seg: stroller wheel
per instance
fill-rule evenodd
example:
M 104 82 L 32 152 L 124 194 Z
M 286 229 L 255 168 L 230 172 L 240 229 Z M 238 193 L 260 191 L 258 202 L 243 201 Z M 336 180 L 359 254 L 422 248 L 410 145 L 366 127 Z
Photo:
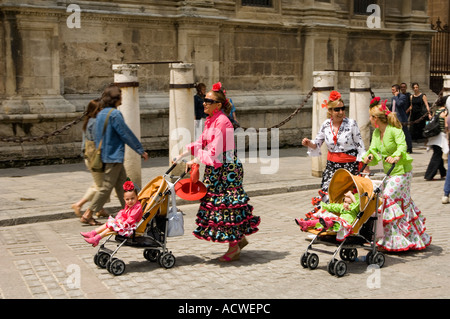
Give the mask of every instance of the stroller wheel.
M 107 270 L 112 274 L 116 276 L 122 275 L 124 272 L 126 267 L 124 262 L 122 260 L 114 258 L 112 261 L 108 262 L 108 265 Z
M 334 276 L 335 275 L 334 268 L 337 261 L 338 260 L 333 258 L 332 261 L 331 259 L 327 266 L 327 269 L 329 273 L 330 274 Z
M 102 268 L 106 268 L 108 262 L 110 258 L 110 256 L 108 253 L 102 252 L 98 252 L 94 257 L 94 262 L 98 267 Z
M 307 262 L 307 258 L 309 255 L 309 253 L 305 252 L 301 257 L 300 259 L 300 263 L 303 268 L 308 268 Z
M 159 264 L 163 267 L 167 269 L 171 268 L 175 265 L 176 259 L 171 253 L 163 253 L 159 258 Z
M 381 269 L 384 265 L 385 261 L 385 257 L 383 253 L 379 252 L 378 252 L 372 257 L 372 261 L 371 264 L 375 264 L 379 266 Z
M 344 248 L 339 251 L 339 255 L 342 260 L 347 261 L 348 259 L 348 250 Z
M 337 277 L 341 277 L 345 275 L 347 271 L 347 264 L 343 261 L 337 261 L 334 266 L 334 272 Z
M 352 248 L 354 249 L 349 249 L 347 256 L 348 256 L 348 260 L 351 262 L 357 261 L 356 260 L 358 256 L 358 252 L 357 249 Z
M 345 261 L 348 261 L 352 262 L 356 261 L 358 254 L 358 253 L 357 249 L 354 249 L 344 248 L 340 250 L 339 254 L 341 259 Z
M 145 249 L 143 253 L 145 259 L 151 262 L 157 262 L 160 256 L 160 254 L 159 250 L 153 249 Z
M 366 263 L 369 265 L 373 263 L 372 260 L 373 260 L 372 251 L 371 251 L 367 253 L 366 258 Z
M 316 269 L 319 263 L 319 258 L 317 254 L 313 253 L 308 256 L 306 261 L 308 268 L 312 270 Z

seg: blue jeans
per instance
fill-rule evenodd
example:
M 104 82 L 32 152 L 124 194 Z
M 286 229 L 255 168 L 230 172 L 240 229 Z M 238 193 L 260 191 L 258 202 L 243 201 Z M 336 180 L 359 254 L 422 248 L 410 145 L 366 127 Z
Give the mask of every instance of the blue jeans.
M 444 192 L 445 196 L 449 196 L 450 194 L 450 172 L 447 172 L 447 173 L 444 186 Z M 448 167 L 450 170 L 450 155 L 448 158 Z

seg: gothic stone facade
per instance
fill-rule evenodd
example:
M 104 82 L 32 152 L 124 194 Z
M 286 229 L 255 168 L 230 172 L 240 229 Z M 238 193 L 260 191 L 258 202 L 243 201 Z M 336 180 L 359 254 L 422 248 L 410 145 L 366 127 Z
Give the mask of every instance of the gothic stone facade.
M 246 127 L 270 127 L 278 123 L 298 107 L 313 85 L 312 71 L 334 70 L 372 72 L 371 88 L 385 95 L 389 94 L 391 83 L 417 81 L 425 91 L 428 85 L 431 31 L 426 0 L 388 0 L 369 1 L 347 0 L 270 0 L 266 1 L 230 0 L 196 0 L 174 1 L 141 0 L 83 1 L 51 0 L 0 1 L 0 137 L 39 136 L 51 132 L 80 116 L 89 100 L 98 96 L 106 85 L 113 81 L 112 63 L 179 61 L 195 64 L 195 80 L 211 86 L 216 81 L 223 82 L 238 108 L 240 123 Z M 139 73 L 142 140 L 147 150 L 167 150 L 169 69 L 167 64 L 142 64 Z M 75 158 L 80 154 L 81 123 L 53 137 L 20 144 L 0 141 L 0 161 L 66 158 Z M 311 133 L 311 110 L 309 102 L 300 114 L 280 129 L 281 145 L 299 145 L 301 138 Z M 337 72 L 336 85 L 345 95 L 349 86 L 349 72 Z M 373 22 L 378 11 L 365 12 L 364 7 L 375 2 L 379 9 L 379 25 L 369 25 L 368 18 Z

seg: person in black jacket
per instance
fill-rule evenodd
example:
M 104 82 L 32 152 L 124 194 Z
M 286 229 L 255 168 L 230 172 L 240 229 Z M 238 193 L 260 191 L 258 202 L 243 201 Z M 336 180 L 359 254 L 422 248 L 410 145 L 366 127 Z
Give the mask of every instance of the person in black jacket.
M 207 115 L 204 111 L 204 107 L 203 104 L 206 92 L 206 85 L 203 83 L 198 83 L 196 86 L 197 93 L 194 97 L 194 112 L 195 116 L 194 135 L 194 139 L 196 140 L 201 134 L 203 130 L 205 118 L 207 117 Z

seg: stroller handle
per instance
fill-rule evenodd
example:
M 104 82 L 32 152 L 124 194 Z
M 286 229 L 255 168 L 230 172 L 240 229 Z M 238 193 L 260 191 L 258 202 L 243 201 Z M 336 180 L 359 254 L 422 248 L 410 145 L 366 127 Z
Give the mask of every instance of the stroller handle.
M 191 168 L 189 167 L 188 166 L 187 170 L 180 175 L 180 179 L 181 179 L 189 172 Z
M 175 163 L 166 171 L 165 175 L 168 175 L 177 165 L 177 163 Z
M 166 171 L 165 175 L 169 175 L 169 173 L 179 164 L 177 163 L 173 163 L 171 167 Z M 187 171 L 183 172 L 179 177 L 179 179 L 182 179 L 190 170 L 190 168 L 188 168 Z M 183 162 L 187 162 L 185 161 L 183 160 Z
M 167 175 L 179 164 L 176 162 L 174 162 L 170 168 L 166 171 L 165 175 Z M 186 160 L 182 160 L 182 162 L 186 162 L 184 163 L 188 162 Z M 185 173 L 183 176 L 184 178 Z M 175 161 L 175 158 L 174 159 Z
M 388 177 L 389 177 L 392 171 L 395 167 L 396 164 L 394 162 L 391 167 L 386 174 L 382 181 L 380 185 L 375 188 L 374 192 L 378 194 L 381 192 L 381 185 L 385 183 L 384 182 L 387 178 Z
M 389 176 L 395 167 L 396 164 L 394 162 L 391 167 L 386 174 L 388 176 Z
M 368 163 L 364 163 L 360 170 L 358 171 L 356 175 L 360 175 L 362 171 L 363 172 L 365 170 L 368 165 Z M 373 157 L 373 155 L 371 154 L 368 155 L 369 162 L 372 161 Z

